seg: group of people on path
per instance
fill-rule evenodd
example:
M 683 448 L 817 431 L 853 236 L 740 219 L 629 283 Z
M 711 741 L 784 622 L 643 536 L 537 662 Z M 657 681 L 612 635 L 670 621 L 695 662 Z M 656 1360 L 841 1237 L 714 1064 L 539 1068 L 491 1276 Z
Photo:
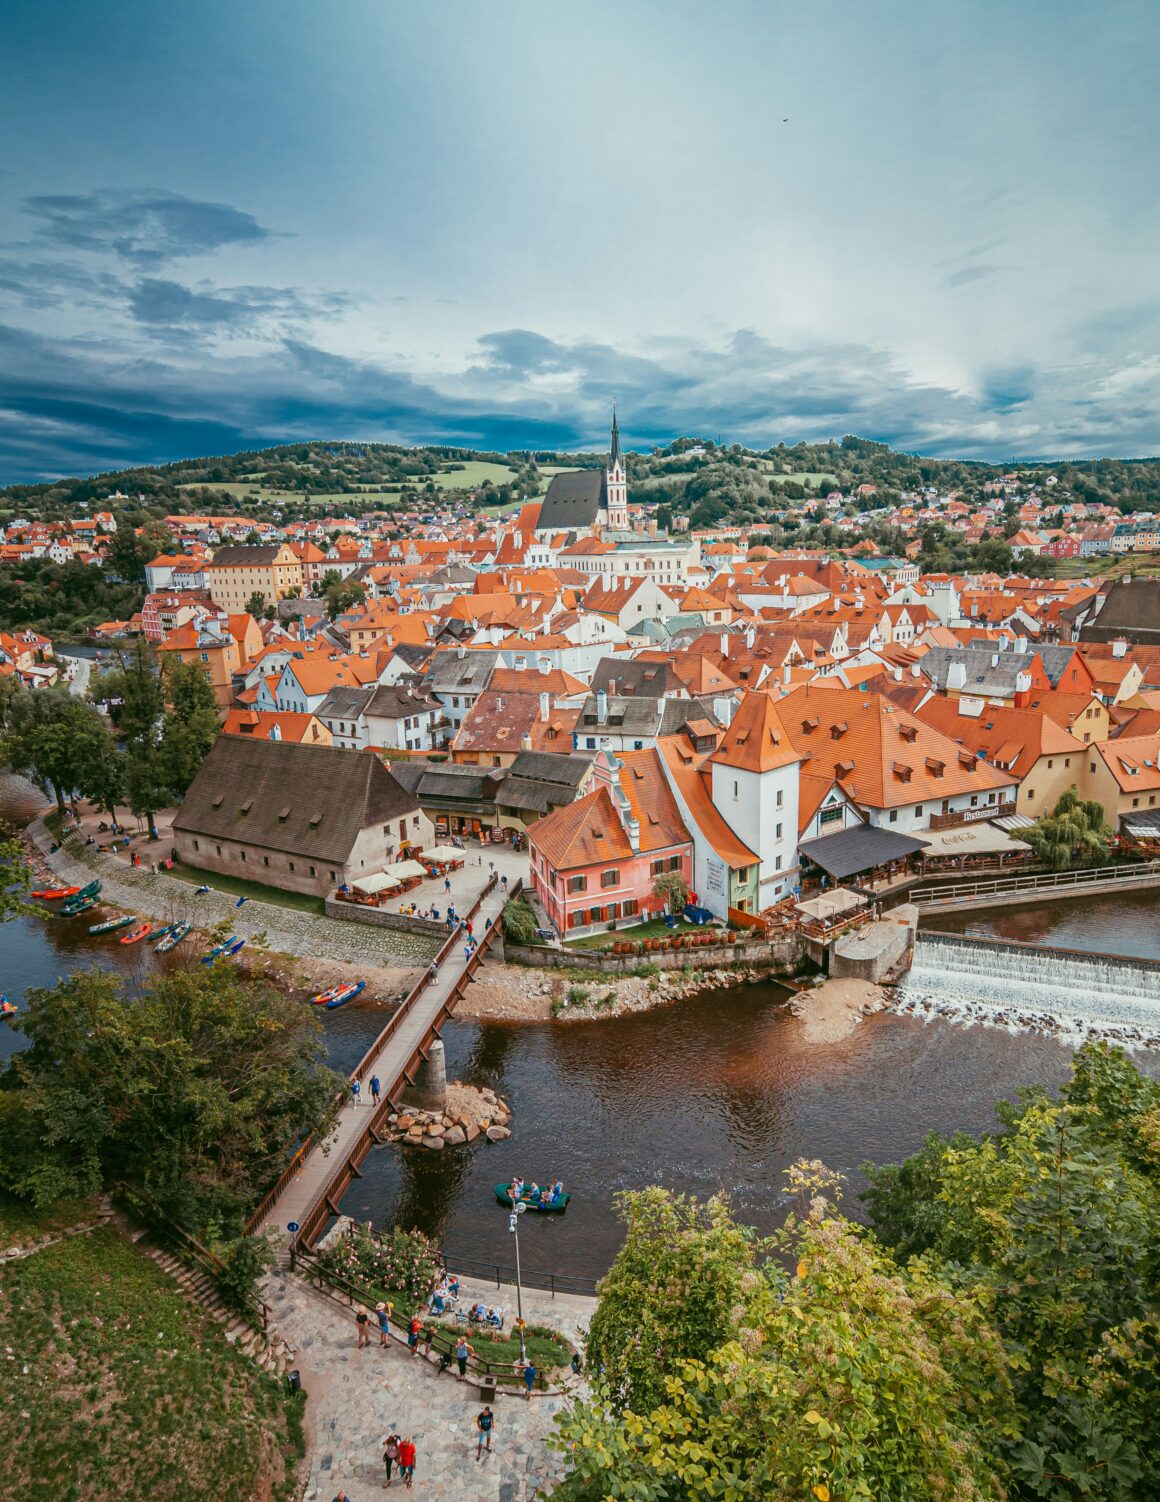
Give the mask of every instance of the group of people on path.
M 372 1074 L 368 1082 L 369 1098 L 368 1103 L 372 1106 L 377 1106 L 381 1098 L 381 1082 L 377 1074 Z M 357 1077 L 351 1080 L 352 1101 L 355 1106 L 362 1104 L 362 1082 Z

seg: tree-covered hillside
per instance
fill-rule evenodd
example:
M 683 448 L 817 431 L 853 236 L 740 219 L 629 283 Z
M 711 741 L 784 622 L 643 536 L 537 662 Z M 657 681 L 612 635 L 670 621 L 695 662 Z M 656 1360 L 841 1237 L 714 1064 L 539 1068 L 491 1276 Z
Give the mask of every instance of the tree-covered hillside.
M 595 466 L 602 461 L 600 453 L 482 453 L 445 447 L 409 448 L 398 445 L 315 441 L 86 477 L 10 487 L 0 492 L 1 515 L 63 519 L 120 491 L 138 513 L 136 525 L 169 512 L 211 509 L 220 514 L 276 513 L 285 521 L 330 510 L 348 513 L 406 508 L 451 497 L 492 508 L 541 493 L 554 469 Z M 631 500 L 689 514 L 695 527 L 727 520 L 762 524 L 838 488 L 861 509 L 879 508 L 925 486 L 962 493 L 964 500 L 982 499 L 984 484 L 1009 471 L 1002 466 L 901 454 L 873 441 L 852 437 L 823 444 L 782 445 L 760 452 L 686 436 L 651 452 L 627 454 Z M 1079 500 L 1109 503 L 1126 513 L 1160 510 L 1160 460 L 1095 459 L 1017 467 L 1029 489 L 1055 476 L 1054 492 Z M 856 496 L 860 486 L 875 486 L 875 495 Z

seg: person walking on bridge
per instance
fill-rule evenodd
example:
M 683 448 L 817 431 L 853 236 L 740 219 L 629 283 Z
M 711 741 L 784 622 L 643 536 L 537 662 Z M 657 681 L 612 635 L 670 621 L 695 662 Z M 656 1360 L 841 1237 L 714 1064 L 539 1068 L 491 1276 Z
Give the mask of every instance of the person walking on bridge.
M 370 1082 L 370 1086 L 372 1105 L 376 1105 L 380 1102 L 381 1088 L 381 1084 L 377 1075 L 372 1075 Z

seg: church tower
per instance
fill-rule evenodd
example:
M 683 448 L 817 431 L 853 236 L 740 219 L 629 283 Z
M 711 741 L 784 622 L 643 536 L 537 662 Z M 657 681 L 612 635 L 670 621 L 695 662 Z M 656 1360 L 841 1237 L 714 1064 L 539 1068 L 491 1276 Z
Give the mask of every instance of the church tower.
M 606 475 L 608 529 L 612 531 L 627 531 L 629 526 L 628 513 L 626 472 L 620 444 L 615 405 L 613 411 L 609 465 Z

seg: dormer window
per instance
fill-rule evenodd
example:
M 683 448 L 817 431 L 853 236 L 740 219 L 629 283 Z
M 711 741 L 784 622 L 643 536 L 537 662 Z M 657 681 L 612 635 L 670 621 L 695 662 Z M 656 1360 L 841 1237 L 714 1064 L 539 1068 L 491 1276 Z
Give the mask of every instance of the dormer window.
M 902 763 L 894 762 L 892 766 L 892 770 L 895 776 L 903 783 L 909 783 L 912 776 L 912 769 L 909 765 Z
M 945 763 L 937 758 L 928 757 L 925 763 L 926 769 L 935 777 L 941 778 L 945 770 Z
M 291 812 L 290 806 L 285 806 L 278 812 L 278 822 L 284 824 L 287 820 Z
M 808 735 L 818 728 L 819 720 L 815 717 L 802 720 L 802 734 Z
M 917 729 L 914 725 L 900 724 L 899 729 L 900 738 L 909 743 L 914 743 L 917 738 Z
M 253 799 L 249 799 L 241 805 L 240 812 L 241 816 L 247 816 L 253 807 Z
M 211 805 L 214 810 L 216 810 L 220 808 L 224 800 L 224 794 L 220 794 L 214 798 Z
M 833 723 L 830 728 L 830 732 L 832 740 L 839 740 L 848 732 L 848 723 L 844 721 Z

